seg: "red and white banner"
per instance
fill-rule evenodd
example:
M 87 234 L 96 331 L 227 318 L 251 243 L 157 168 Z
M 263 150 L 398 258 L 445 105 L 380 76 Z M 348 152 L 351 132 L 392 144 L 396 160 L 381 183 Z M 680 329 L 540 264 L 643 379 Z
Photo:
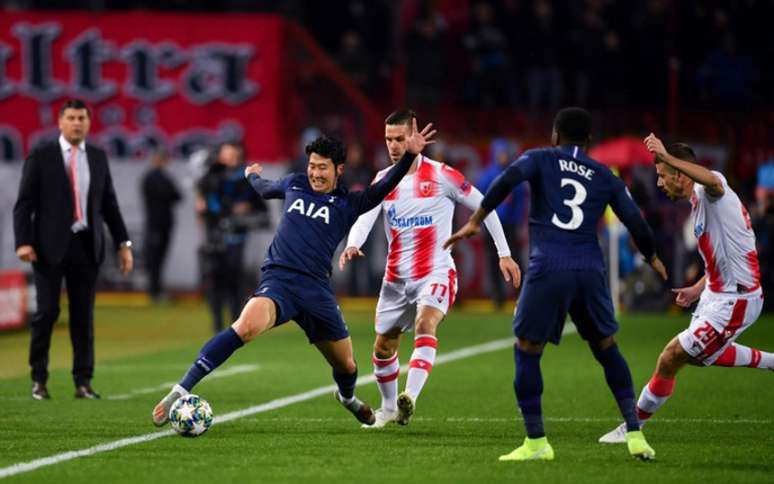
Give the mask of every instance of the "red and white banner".
M 27 312 L 27 283 L 23 272 L 19 271 L 4 271 L 0 273 L 0 331 L 20 328 L 25 325 Z
M 101 14 L 95 13 L 14 13 L 4 12 L 0 21 L 0 159 L 21 159 L 38 140 L 56 135 L 58 109 L 65 98 L 76 97 L 85 100 L 93 109 L 91 138 L 115 156 L 144 156 L 162 145 L 178 156 L 184 156 L 203 144 L 211 145 L 219 141 L 238 139 L 244 140 L 249 158 L 270 161 L 287 157 L 290 145 L 285 138 L 281 70 L 284 30 L 283 19 L 274 16 L 235 14 L 190 14 L 135 12 Z

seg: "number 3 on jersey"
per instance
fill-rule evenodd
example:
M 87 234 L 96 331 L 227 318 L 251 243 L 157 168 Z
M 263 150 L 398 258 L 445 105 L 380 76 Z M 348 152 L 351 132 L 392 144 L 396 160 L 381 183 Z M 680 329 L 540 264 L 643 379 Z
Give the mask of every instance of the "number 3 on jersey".
M 572 212 L 571 219 L 567 222 L 562 222 L 555 213 L 551 220 L 553 224 L 562 229 L 569 230 L 576 230 L 582 223 L 584 218 L 584 214 L 582 210 L 579 206 L 584 202 L 587 196 L 587 192 L 584 186 L 576 180 L 567 178 L 561 178 L 561 186 L 571 185 L 575 190 L 575 195 L 570 199 L 563 200 L 563 204 L 569 207 Z

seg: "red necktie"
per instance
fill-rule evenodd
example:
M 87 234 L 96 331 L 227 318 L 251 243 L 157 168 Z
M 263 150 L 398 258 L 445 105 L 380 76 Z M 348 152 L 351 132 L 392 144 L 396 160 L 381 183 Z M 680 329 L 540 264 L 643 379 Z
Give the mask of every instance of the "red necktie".
M 77 174 L 77 153 L 78 149 L 74 146 L 71 146 L 70 157 L 70 165 L 69 176 L 73 191 L 74 201 L 74 214 L 73 212 L 74 222 L 76 222 L 82 219 L 82 210 L 80 200 L 80 193 Z

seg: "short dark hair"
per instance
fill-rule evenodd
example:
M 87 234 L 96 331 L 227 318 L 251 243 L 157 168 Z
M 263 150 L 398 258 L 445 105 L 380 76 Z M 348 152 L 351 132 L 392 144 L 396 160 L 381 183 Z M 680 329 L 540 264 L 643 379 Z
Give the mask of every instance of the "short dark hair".
M 692 162 L 696 162 L 697 160 L 694 150 L 690 146 L 685 143 L 680 142 L 676 142 L 671 144 L 666 147 L 667 152 L 671 155 L 682 160 L 684 160 Z
M 59 113 L 60 118 L 64 113 L 66 109 L 75 109 L 79 110 L 83 109 L 86 110 L 88 116 L 91 117 L 91 111 L 85 102 L 79 99 L 73 98 L 65 101 L 60 108 Z
M 340 140 L 323 135 L 314 140 L 304 148 L 307 155 L 315 153 L 325 158 L 331 159 L 335 166 L 345 163 L 346 159 L 346 146 Z
M 412 126 L 412 119 L 416 118 L 416 112 L 410 109 L 406 108 L 395 111 L 386 117 L 385 121 L 385 125 L 399 125 L 404 124 L 410 127 Z
M 560 138 L 563 142 L 571 141 L 576 142 L 587 142 L 591 136 L 591 128 L 592 122 L 591 115 L 587 110 L 577 107 L 568 107 L 560 110 L 557 114 L 554 121 L 554 130 L 559 134 Z

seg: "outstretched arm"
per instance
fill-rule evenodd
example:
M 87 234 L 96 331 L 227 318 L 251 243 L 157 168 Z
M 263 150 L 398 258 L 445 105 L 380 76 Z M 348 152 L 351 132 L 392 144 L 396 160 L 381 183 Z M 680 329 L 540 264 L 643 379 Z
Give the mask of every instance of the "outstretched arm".
M 472 215 L 466 224 L 449 238 L 443 245 L 443 249 L 449 248 L 461 239 L 471 237 L 479 233 L 481 224 L 490 212 L 502 203 L 516 185 L 531 178 L 536 171 L 534 159 L 524 155 L 513 163 L 497 177 L 482 200 L 479 207 Z
M 652 133 L 643 140 L 649 151 L 655 155 L 660 161 L 668 165 L 687 176 L 697 183 L 704 186 L 707 193 L 714 198 L 719 198 L 723 196 L 725 191 L 721 180 L 708 169 L 698 164 L 676 158 L 667 152 L 661 140 Z
M 495 212 L 491 212 L 482 220 L 491 235 L 497 249 L 499 258 L 511 256 L 510 248 L 507 242 L 500 219 Z M 478 189 L 472 188 L 468 194 L 459 198 L 461 203 L 472 210 L 476 210 L 479 206 L 484 197 Z
M 367 212 L 377 206 L 398 184 L 409 170 L 415 158 L 427 145 L 436 142 L 431 138 L 436 132 L 432 127 L 432 123 L 429 123 L 421 132 L 417 128 L 416 118 L 412 120 L 413 126 L 412 133 L 407 139 L 407 151 L 396 165 L 392 167 L 382 179 L 360 192 L 359 209 L 360 214 Z
M 254 190 L 265 199 L 270 199 L 285 198 L 285 191 L 287 188 L 287 182 L 293 175 L 289 175 L 282 179 L 277 181 L 267 180 L 260 177 L 263 168 L 260 164 L 256 163 L 248 166 L 245 170 L 245 176 Z

